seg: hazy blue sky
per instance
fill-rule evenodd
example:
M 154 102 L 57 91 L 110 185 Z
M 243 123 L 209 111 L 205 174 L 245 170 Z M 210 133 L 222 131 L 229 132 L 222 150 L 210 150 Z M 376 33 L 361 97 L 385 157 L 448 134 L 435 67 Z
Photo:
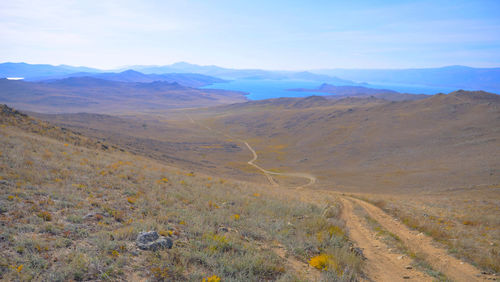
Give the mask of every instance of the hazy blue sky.
M 167 64 L 182 61 L 206 65 L 213 64 L 229 67 L 279 69 L 350 68 L 389 68 L 428 67 L 461 64 L 482 67 L 500 66 L 500 1 L 461 0 L 445 1 L 328 1 L 216 0 L 136 1 L 80 0 L 0 0 L 0 61 L 81 65 L 105 68 L 137 64 Z

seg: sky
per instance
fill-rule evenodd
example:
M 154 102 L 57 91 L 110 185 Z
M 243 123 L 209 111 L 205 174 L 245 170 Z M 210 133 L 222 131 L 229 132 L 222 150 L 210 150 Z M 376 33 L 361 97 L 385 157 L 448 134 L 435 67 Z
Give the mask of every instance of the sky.
M 400 1 L 273 0 L 143 0 L 139 1 L 115 0 L 1 0 L 0 5 L 0 62 L 17 62 L 80 65 L 105 69 L 134 65 L 164 65 L 182 61 L 203 65 L 217 65 L 226 67 L 295 70 L 334 68 L 420 68 L 453 65 L 464 65 L 476 67 L 500 67 L 500 1 L 462 0 Z

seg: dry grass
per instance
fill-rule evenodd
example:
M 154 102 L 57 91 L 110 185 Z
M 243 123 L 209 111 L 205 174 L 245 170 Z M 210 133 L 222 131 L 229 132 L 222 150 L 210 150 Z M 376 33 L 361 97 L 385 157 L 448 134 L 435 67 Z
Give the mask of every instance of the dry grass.
M 295 273 L 287 267 L 287 261 L 276 254 L 269 246 L 278 244 L 285 247 L 288 254 L 306 263 L 313 257 L 323 253 L 335 259 L 336 268 L 321 271 L 324 280 L 354 280 L 361 271 L 361 260 L 349 251 L 345 229 L 337 213 L 324 218 L 320 207 L 276 196 L 268 192 L 268 188 L 206 176 L 169 167 L 148 159 L 110 148 L 103 150 L 94 145 L 85 147 L 75 145 L 77 139 L 66 138 L 64 132 L 54 127 L 49 138 L 29 129 L 29 122 L 3 119 L 0 131 L 0 221 L 1 225 L 0 258 L 0 277 L 7 280 L 111 280 L 148 278 L 154 280 L 198 281 L 219 278 L 223 281 L 245 281 L 268 280 L 297 281 L 308 279 L 301 273 Z M 154 230 L 175 240 L 173 249 L 155 252 L 141 251 L 136 248 L 134 241 L 138 233 L 147 230 Z
M 489 187 L 477 188 L 420 195 L 404 196 L 395 196 L 373 195 L 364 199 L 380 207 L 390 214 L 400 219 L 403 223 L 411 228 L 418 230 L 430 236 L 448 248 L 449 252 L 478 266 L 487 272 L 500 272 L 500 192 L 498 187 Z

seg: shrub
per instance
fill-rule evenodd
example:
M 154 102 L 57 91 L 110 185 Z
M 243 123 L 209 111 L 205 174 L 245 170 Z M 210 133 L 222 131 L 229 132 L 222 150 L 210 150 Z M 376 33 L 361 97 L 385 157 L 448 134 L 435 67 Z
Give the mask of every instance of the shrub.
M 221 278 L 216 275 L 214 275 L 209 277 L 203 278 L 203 282 L 220 282 L 221 280 Z
M 44 211 L 42 211 L 40 212 L 36 215 L 46 221 L 50 221 L 52 220 L 52 216 L 50 212 Z
M 329 265 L 331 264 L 331 260 L 329 255 L 324 254 L 320 254 L 320 255 L 313 257 L 309 260 L 309 264 L 313 267 L 317 269 L 324 270 L 328 270 Z

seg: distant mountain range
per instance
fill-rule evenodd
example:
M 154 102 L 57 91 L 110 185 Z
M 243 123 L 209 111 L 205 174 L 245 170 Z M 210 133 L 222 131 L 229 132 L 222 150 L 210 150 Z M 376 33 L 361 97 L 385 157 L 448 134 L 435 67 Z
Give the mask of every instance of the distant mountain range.
M 337 76 L 350 80 L 358 82 L 365 82 L 373 84 L 394 84 L 415 85 L 436 86 L 472 90 L 482 90 L 500 93 L 500 68 L 475 68 L 463 66 L 449 66 L 438 68 L 408 69 L 330 69 L 311 71 L 314 73 L 326 75 Z
M 8 62 L 0 64 L 0 78 L 13 77 L 19 77 L 29 79 L 40 77 L 50 77 L 66 75 L 79 72 L 98 73 L 103 72 L 100 70 L 91 68 L 83 67 L 76 67 L 64 65 L 55 66 L 46 64 L 38 64 L 16 63 L 12 63 Z
M 79 67 L 40 65 L 32 65 L 24 63 L 4 63 L 0 65 L 0 77 L 21 77 L 26 80 L 35 81 L 80 76 L 89 76 L 120 81 L 149 82 L 156 80 L 169 81 L 196 87 L 218 82 L 225 82 L 221 79 L 261 79 L 282 80 L 286 79 L 293 80 L 304 80 L 333 83 L 338 84 L 352 84 L 353 82 L 331 76 L 311 73 L 306 71 L 302 72 L 282 71 L 272 71 L 253 69 L 231 69 L 214 66 L 202 66 L 185 63 L 180 63 L 164 66 L 131 66 L 126 68 L 113 71 L 108 71 Z M 192 83 L 188 84 L 181 82 L 190 80 L 203 81 L 207 81 L 207 83 L 198 85 Z M 192 74 L 189 77 L 185 74 Z
M 362 83 L 368 83 L 376 85 L 385 85 L 389 88 L 396 85 L 442 87 L 454 89 L 481 90 L 500 93 L 500 68 L 476 68 L 461 66 L 451 66 L 439 68 L 411 69 L 329 69 L 309 71 L 272 71 L 256 69 L 233 69 L 216 66 L 203 66 L 182 62 L 174 64 L 161 66 L 150 66 L 138 65 L 112 71 L 106 71 L 84 67 L 75 67 L 63 65 L 56 66 L 48 65 L 35 65 L 23 63 L 0 63 L 0 77 L 20 77 L 32 81 L 81 76 L 88 76 L 110 80 L 133 82 L 147 82 L 158 81 L 174 82 L 193 87 L 198 87 L 229 80 L 249 79 L 262 80 L 299 80 L 312 81 L 337 85 L 355 85 L 359 86 L 368 85 Z
M 194 87 L 200 87 L 216 83 L 226 82 L 226 80 L 210 76 L 193 73 L 179 73 L 157 74 L 146 74 L 132 70 L 128 70 L 118 73 L 112 72 L 96 73 L 82 72 L 69 74 L 51 78 L 44 81 L 56 80 L 64 78 L 75 77 L 89 77 L 112 81 L 127 82 L 133 82 L 148 83 L 158 81 L 173 83 L 178 83 L 185 86 Z M 36 80 L 42 79 L 40 77 Z
M 196 73 L 219 77 L 225 79 L 252 79 L 289 80 L 304 80 L 324 82 L 335 83 L 350 84 L 354 82 L 346 80 L 340 78 L 327 75 L 317 74 L 306 71 L 272 71 L 256 69 L 232 69 L 215 66 L 203 66 L 182 62 L 181 62 L 170 65 L 162 66 L 147 66 L 139 65 L 127 67 L 147 74 L 152 73 Z

